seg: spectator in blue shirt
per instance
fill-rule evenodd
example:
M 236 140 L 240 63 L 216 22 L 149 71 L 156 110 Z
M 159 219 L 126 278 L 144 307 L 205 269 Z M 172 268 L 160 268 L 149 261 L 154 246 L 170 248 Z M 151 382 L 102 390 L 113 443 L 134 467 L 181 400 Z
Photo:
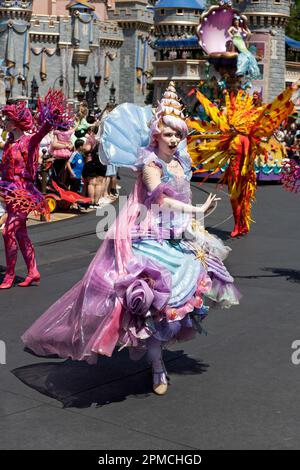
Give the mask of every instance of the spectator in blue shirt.
M 82 175 L 84 164 L 84 140 L 78 139 L 75 143 L 75 150 L 71 156 L 67 163 L 67 168 L 69 172 L 70 178 L 70 190 L 79 193 L 81 192 Z

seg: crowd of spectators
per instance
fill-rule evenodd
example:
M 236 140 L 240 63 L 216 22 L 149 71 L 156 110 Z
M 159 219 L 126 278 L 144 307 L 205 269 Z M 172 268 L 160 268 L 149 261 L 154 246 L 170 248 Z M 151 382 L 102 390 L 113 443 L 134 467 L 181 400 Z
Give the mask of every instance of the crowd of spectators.
M 287 152 L 287 157 L 295 160 L 300 163 L 300 124 L 297 124 L 297 120 L 293 120 L 293 121 L 283 128 L 280 128 L 276 133 L 276 137 L 279 141 L 285 145 Z
M 102 122 L 113 109 L 114 105 L 109 103 L 100 115 L 90 115 L 86 101 L 79 104 L 74 119 L 74 127 L 67 130 L 63 129 L 57 129 L 46 136 L 41 143 L 40 150 L 40 163 L 42 168 L 43 161 L 48 160 L 49 179 L 53 179 L 60 187 L 91 198 L 90 208 L 94 209 L 115 201 L 119 195 L 119 190 L 117 170 L 114 165 L 105 165 L 100 161 L 99 154 L 100 126 Z M 276 132 L 276 138 L 286 146 L 288 157 L 300 162 L 300 126 L 295 119 Z M 3 150 L 7 136 L 0 118 L 0 163 L 2 158 Z M 0 229 L 5 221 L 5 207 L 0 197 Z
M 115 107 L 110 102 L 101 114 L 97 115 L 90 115 L 86 101 L 79 104 L 74 120 L 74 127 L 67 130 L 63 129 L 58 129 L 48 134 L 42 141 L 40 147 L 40 165 L 42 169 L 43 162 L 47 161 L 48 181 L 54 180 L 59 186 L 63 188 L 91 198 L 90 208 L 97 208 L 116 200 L 119 195 L 118 191 L 120 187 L 117 180 L 117 169 L 112 165 L 107 166 L 101 163 L 99 155 L 100 126 L 102 122 L 113 109 Z M 7 136 L 1 121 L 0 122 L 0 160 L 1 162 L 3 150 Z M 3 225 L 5 214 L 4 206 L 0 199 L 0 227 Z

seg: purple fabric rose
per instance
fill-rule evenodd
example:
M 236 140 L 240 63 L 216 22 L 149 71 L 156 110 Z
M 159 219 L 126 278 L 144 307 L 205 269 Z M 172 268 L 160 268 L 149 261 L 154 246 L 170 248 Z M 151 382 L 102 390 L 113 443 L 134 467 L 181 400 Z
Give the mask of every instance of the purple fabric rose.
M 126 301 L 126 307 L 130 313 L 134 315 L 145 316 L 149 311 L 154 299 L 154 294 L 152 290 L 146 281 L 142 279 L 137 279 L 127 288 L 125 297 Z
M 172 280 L 170 272 L 158 264 L 149 259 L 142 256 L 136 256 L 133 261 L 128 264 L 127 269 L 128 274 L 120 278 L 115 284 L 115 289 L 118 296 L 123 299 L 124 307 L 133 315 L 146 316 L 150 309 L 161 311 L 168 303 L 171 293 Z
M 159 264 L 145 257 L 137 255 L 127 266 L 127 274 L 119 279 L 115 284 L 116 293 L 123 303 L 124 309 L 122 323 L 122 329 L 119 340 L 123 347 L 127 346 L 136 347 L 143 341 L 153 335 L 156 330 L 153 315 L 163 310 L 168 303 L 171 293 L 172 281 L 170 272 Z

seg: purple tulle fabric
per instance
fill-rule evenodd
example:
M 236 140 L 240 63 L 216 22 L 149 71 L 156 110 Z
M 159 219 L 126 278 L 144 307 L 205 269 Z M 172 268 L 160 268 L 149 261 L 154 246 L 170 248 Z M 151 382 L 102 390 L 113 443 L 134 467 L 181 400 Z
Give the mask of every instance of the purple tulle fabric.
M 165 196 L 179 200 L 183 202 L 183 195 L 179 193 L 167 183 L 161 183 L 161 184 L 157 186 L 153 192 L 148 192 L 146 197 L 144 203 L 147 208 L 150 208 L 152 204 L 161 204 L 163 201 L 164 196 Z
M 238 290 L 233 283 L 225 284 L 227 283 L 222 282 L 216 277 L 212 274 L 212 287 L 207 297 L 220 307 L 225 308 L 229 308 L 234 305 L 238 305 L 241 298 L 241 294 Z
M 112 226 L 83 278 L 61 298 L 53 305 L 26 331 L 22 337 L 24 344 L 38 355 L 44 355 L 55 354 L 63 358 L 70 358 L 78 360 L 85 360 L 91 363 L 95 363 L 99 354 L 111 356 L 117 344 L 124 344 L 124 331 L 122 331 L 123 309 L 122 298 L 118 297 L 115 287 L 120 287 L 126 276 L 130 276 L 131 260 L 136 258 L 132 252 L 131 239 L 131 232 L 139 212 L 139 204 L 143 202 L 141 198 L 146 192 L 140 175 L 133 192 L 129 197 L 128 201 L 115 222 Z M 160 291 L 160 302 L 167 297 L 168 273 L 161 282 L 165 284 L 165 292 Z M 124 227 L 126 227 L 126 236 L 124 236 Z M 157 271 L 162 270 L 158 264 Z
M 220 280 L 225 283 L 233 283 L 234 281 L 233 277 L 230 274 L 224 264 L 220 259 L 215 256 L 211 254 L 207 254 L 205 259 L 208 266 L 208 273 L 210 273 L 216 277 Z
M 130 237 L 130 227 L 134 222 L 136 214 L 133 208 L 137 198 L 139 182 L 119 216 L 111 228 L 83 278 L 44 313 L 23 335 L 22 339 L 26 346 L 39 355 L 56 354 L 64 359 L 69 357 L 76 360 L 85 360 L 91 363 L 96 363 L 98 354 L 111 356 L 118 342 L 121 329 L 121 316 L 122 306 L 115 292 L 114 284 L 120 277 L 126 275 L 125 266 L 133 256 L 129 238 L 123 239 L 120 234 L 127 223 L 127 233 Z M 131 207 L 131 216 L 127 219 L 128 207 Z
M 211 286 L 211 282 L 206 273 L 210 286 L 202 278 L 196 292 L 192 290 L 191 299 L 186 299 L 187 304 L 182 306 L 182 317 L 173 319 L 168 317 L 168 305 L 171 289 L 171 274 L 159 264 L 143 256 L 136 256 L 131 248 L 134 235 L 147 233 L 153 221 L 153 216 L 149 207 L 144 220 L 137 225 L 141 204 L 148 200 L 158 201 L 163 194 L 169 194 L 179 198 L 185 193 L 185 198 L 189 198 L 190 188 L 187 180 L 177 186 L 181 189 L 176 192 L 176 185 L 164 182 L 151 194 L 147 193 L 140 173 L 133 192 L 129 197 L 127 203 L 112 226 L 83 278 L 39 318 L 22 336 L 23 343 L 38 355 L 55 354 L 62 358 L 70 358 L 95 363 L 99 354 L 111 356 L 116 346 L 136 348 L 146 348 L 146 340 L 152 336 L 162 341 L 184 340 L 192 338 L 196 331 L 189 314 L 195 309 L 196 314 L 201 313 L 201 292 L 206 292 Z M 215 289 L 212 293 L 213 297 L 222 297 L 221 286 L 229 282 L 232 287 L 232 279 L 213 258 L 210 262 L 211 272 L 218 271 L 215 281 Z M 228 287 L 227 295 L 233 293 Z M 155 240 L 160 241 L 160 233 Z

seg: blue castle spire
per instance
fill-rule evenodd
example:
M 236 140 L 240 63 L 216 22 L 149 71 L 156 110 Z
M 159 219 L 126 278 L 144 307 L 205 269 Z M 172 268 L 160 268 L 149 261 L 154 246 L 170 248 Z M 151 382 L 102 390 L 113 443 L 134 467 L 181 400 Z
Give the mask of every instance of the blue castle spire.
M 155 5 L 155 9 L 162 8 L 178 8 L 191 9 L 195 9 L 204 10 L 206 6 L 206 0 L 158 0 L 158 1 Z

